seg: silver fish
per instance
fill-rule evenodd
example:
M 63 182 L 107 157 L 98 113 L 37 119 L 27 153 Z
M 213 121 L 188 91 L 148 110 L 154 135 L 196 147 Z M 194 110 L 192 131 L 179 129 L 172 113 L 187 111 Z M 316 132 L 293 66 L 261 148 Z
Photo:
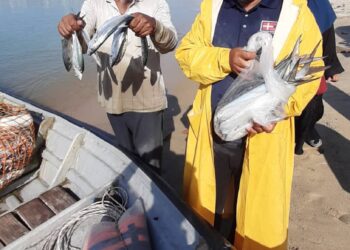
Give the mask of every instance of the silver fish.
M 297 40 L 291 53 L 285 58 L 277 65 L 276 65 L 275 69 L 284 80 L 286 76 L 289 75 L 290 71 L 295 68 L 295 66 L 299 58 L 299 56 L 298 58 L 301 40 L 301 36 L 299 36 Z
M 314 57 L 316 53 L 318 47 L 320 44 L 319 42 L 309 55 L 298 56 L 301 39 L 299 38 L 294 47 L 293 51 L 274 68 L 276 73 L 288 84 L 296 86 L 313 81 L 318 78 L 313 76 L 316 73 L 327 69 L 327 67 L 320 66 L 318 67 L 311 67 L 310 64 L 321 59 L 320 57 Z M 225 103 L 231 103 L 236 102 L 239 98 L 241 102 L 245 98 L 250 96 L 254 93 L 264 93 L 265 89 L 264 84 L 264 79 L 258 75 L 251 78 L 244 79 L 244 84 L 236 84 L 232 85 L 225 95 Z M 221 112 L 220 119 L 226 122 L 231 115 L 233 114 L 229 113 L 225 113 Z
M 62 56 L 64 64 L 65 67 L 68 72 L 71 70 L 72 64 L 72 39 L 62 39 Z
M 88 46 L 88 45 L 90 41 L 90 37 L 87 32 L 83 29 L 82 31 L 81 29 L 81 33 L 86 45 Z M 101 67 L 102 63 L 101 65 L 101 61 L 99 57 L 96 53 L 92 54 L 91 56 L 95 61 L 98 66 Z
M 295 90 L 297 85 L 303 84 L 317 79 L 315 73 L 323 71 L 326 67 L 311 66 L 312 63 L 323 58 L 315 57 L 316 52 L 320 44 L 319 42 L 310 54 L 306 55 L 300 55 L 299 48 L 300 48 L 301 38 L 299 37 L 291 53 L 275 66 L 273 71 L 263 66 L 270 65 L 271 58 L 267 57 L 269 51 L 263 51 L 259 61 L 253 63 L 251 68 L 247 72 L 243 72 L 242 76 L 238 76 L 226 92 L 219 103 L 214 116 L 214 128 L 216 133 L 224 140 L 231 141 L 242 137 L 247 134 L 246 129 L 251 127 L 254 121 L 264 125 L 264 124 L 281 120 L 285 116 L 284 111 L 285 103 Z
M 310 82 L 312 75 L 318 72 L 324 71 L 328 67 L 311 67 L 311 63 L 318 61 L 323 59 L 323 57 L 315 57 L 316 52 L 321 43 L 321 41 L 317 43 L 317 44 L 313 50 L 309 55 L 299 55 L 299 49 L 301 41 L 300 36 L 297 41 L 291 54 L 289 55 L 275 66 L 275 71 L 281 76 L 283 80 L 287 81 L 289 84 L 298 85 L 305 83 Z
M 308 75 L 309 72 L 311 68 L 311 63 L 315 60 L 304 60 L 308 62 L 304 64 L 300 70 L 296 75 L 295 73 L 295 78 L 293 78 L 297 80 L 301 79 L 307 75 Z M 306 57 L 309 59 L 313 59 L 314 58 L 318 48 L 320 46 L 321 42 L 320 40 L 318 43 L 311 53 L 310 56 Z
M 141 43 L 142 57 L 142 61 L 144 67 L 147 63 L 148 59 L 148 42 L 146 37 L 142 37 L 141 39 Z
M 124 15 L 120 16 L 116 16 L 111 18 L 104 23 L 97 31 L 90 42 L 89 43 L 88 49 L 87 53 L 90 55 L 96 52 L 96 51 L 104 42 L 107 38 L 117 30 L 120 25 L 125 24 L 129 24 L 132 19 L 133 19 L 133 16 L 129 15 Z
M 112 44 L 111 54 L 109 59 L 110 61 L 110 65 L 111 67 L 118 64 L 120 62 L 124 55 L 126 50 L 127 40 L 127 35 L 128 27 L 125 25 L 121 25 L 123 26 L 119 26 L 117 30 L 114 32 Z
M 72 66 L 75 74 L 79 79 L 80 81 L 82 78 L 82 74 L 84 71 L 84 61 L 83 57 L 82 48 L 81 46 L 77 35 L 75 31 L 72 35 Z

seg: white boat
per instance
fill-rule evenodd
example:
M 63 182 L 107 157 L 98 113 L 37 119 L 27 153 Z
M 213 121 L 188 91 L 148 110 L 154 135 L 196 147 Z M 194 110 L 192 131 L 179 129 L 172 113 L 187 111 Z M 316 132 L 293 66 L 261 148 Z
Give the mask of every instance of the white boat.
M 72 215 L 92 203 L 97 196 L 101 195 L 108 186 L 117 179 L 119 185 L 128 192 L 128 204 L 132 204 L 138 197 L 142 197 L 145 206 L 147 222 L 153 249 L 159 250 L 176 249 L 230 249 L 230 245 L 206 223 L 198 218 L 178 197 L 168 185 L 137 158 L 122 151 L 113 145 L 113 140 L 107 133 L 53 111 L 51 111 L 4 93 L 0 91 L 0 101 L 24 106 L 29 110 L 41 115 L 40 128 L 45 138 L 45 143 L 41 156 L 39 168 L 26 174 L 2 190 L 0 192 L 0 231 L 12 230 L 10 225 L 5 225 L 1 220 L 5 216 L 19 217 L 18 211 L 27 204 L 58 186 L 70 191 L 78 200 L 62 211 L 58 212 L 39 225 L 26 225 L 25 219 L 19 220 L 24 226 L 24 230 L 17 239 L 12 233 L 7 240 L 0 239 L 0 248 L 20 250 L 21 249 L 42 249 L 32 244 L 40 241 L 50 232 L 58 227 Z M 31 210 L 33 214 L 40 211 Z

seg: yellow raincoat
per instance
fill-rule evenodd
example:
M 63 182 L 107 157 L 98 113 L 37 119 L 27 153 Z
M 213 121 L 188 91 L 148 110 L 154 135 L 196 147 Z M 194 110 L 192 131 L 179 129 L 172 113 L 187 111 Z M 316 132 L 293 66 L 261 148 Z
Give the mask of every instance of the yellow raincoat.
M 237 223 L 235 245 L 236 249 L 287 249 L 287 237 L 291 188 L 294 160 L 294 116 L 300 115 L 303 109 L 315 94 L 319 85 L 319 80 L 310 83 L 301 85 L 289 100 L 285 108 L 288 118 L 278 123 L 271 134 L 263 133 L 248 138 L 247 141 L 237 207 Z M 190 31 L 186 34 L 176 52 L 176 59 L 187 77 L 200 84 L 192 109 L 188 114 L 190 125 L 187 146 L 184 180 L 184 192 L 185 200 L 203 217 L 212 224 L 214 220 L 216 193 L 211 123 L 211 84 L 220 80 L 230 73 L 229 58 L 229 49 L 225 48 L 213 47 L 212 40 L 217 17 L 223 0 L 202 0 L 200 13 L 196 18 Z M 300 54 L 309 54 L 316 45 L 322 39 L 317 25 L 312 14 L 308 8 L 306 0 L 284 0 L 280 16 L 273 40 L 275 62 L 280 61 L 291 52 L 299 36 L 302 35 L 302 42 L 300 48 Z M 321 45 L 315 56 L 322 56 Z M 315 64 L 323 65 L 322 60 Z

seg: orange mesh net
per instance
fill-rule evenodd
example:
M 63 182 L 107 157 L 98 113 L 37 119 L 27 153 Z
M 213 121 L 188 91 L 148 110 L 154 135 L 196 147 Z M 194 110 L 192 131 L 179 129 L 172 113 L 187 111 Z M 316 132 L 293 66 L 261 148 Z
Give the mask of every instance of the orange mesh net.
M 25 166 L 27 165 L 31 157 L 35 144 L 35 133 L 33 120 L 28 111 L 24 108 L 4 103 L 0 103 L 0 190 L 7 185 L 13 180 L 20 176 L 24 171 Z

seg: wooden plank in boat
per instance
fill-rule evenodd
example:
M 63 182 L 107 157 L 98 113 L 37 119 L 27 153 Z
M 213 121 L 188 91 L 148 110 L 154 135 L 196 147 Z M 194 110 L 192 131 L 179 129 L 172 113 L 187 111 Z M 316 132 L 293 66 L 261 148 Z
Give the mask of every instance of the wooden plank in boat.
M 49 208 L 38 198 L 36 198 L 22 205 L 15 210 L 15 211 L 24 222 L 30 229 L 34 229 L 35 228 L 49 219 L 55 215 L 53 211 Z
M 8 213 L 0 217 L 0 240 L 6 245 L 19 238 L 29 231 L 19 220 L 17 220 L 15 216 L 12 213 Z
M 47 206 L 56 214 L 57 214 L 62 211 L 76 202 L 76 199 L 74 198 L 60 186 L 57 186 L 44 193 L 39 197 L 45 204 Z

